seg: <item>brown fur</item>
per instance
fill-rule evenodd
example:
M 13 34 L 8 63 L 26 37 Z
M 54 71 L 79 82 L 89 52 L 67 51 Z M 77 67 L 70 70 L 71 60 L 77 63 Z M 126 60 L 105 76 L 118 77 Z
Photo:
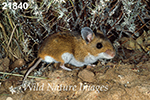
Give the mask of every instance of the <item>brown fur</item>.
M 62 54 L 67 52 L 73 54 L 76 60 L 83 62 L 84 58 L 88 55 L 89 52 L 92 55 L 97 56 L 99 53 L 104 52 L 109 49 L 109 50 L 114 51 L 114 49 L 112 45 L 109 41 L 109 40 L 104 37 L 100 31 L 97 31 L 101 34 L 96 34 L 96 37 L 94 34 L 94 39 L 89 43 L 87 44 L 85 40 L 83 40 L 80 34 L 81 33 L 73 32 L 66 32 L 53 34 L 48 37 L 43 43 L 40 48 L 39 53 L 38 51 L 38 56 L 43 59 L 44 59 L 45 56 L 50 56 L 54 58 L 57 61 L 64 63 L 61 57 Z M 96 46 L 96 44 L 99 42 L 101 42 L 103 46 L 101 49 L 97 49 Z

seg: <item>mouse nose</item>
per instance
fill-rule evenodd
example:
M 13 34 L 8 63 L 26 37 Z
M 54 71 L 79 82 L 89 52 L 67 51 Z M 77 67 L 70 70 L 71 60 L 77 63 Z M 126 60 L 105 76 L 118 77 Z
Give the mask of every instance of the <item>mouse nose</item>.
M 105 53 L 106 53 L 112 57 L 114 57 L 116 54 L 117 53 L 113 50 L 108 49 L 108 50 L 105 51 Z

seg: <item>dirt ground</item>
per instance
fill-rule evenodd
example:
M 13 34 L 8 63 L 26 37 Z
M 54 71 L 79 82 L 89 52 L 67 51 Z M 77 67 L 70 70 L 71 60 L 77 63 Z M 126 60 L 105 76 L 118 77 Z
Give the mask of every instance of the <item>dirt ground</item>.
M 131 61 L 131 57 L 126 60 L 122 60 L 122 62 L 117 62 L 113 61 L 108 63 L 104 65 L 99 62 L 96 67 L 87 67 L 79 69 L 80 70 L 67 71 L 60 69 L 50 70 L 52 69 L 47 69 L 51 67 L 44 67 L 42 73 L 42 77 L 48 77 L 48 79 L 32 79 L 28 78 L 25 82 L 24 87 L 20 85 L 21 83 L 22 77 L 13 76 L 9 76 L 9 78 L 1 81 L 0 88 L 1 95 L 0 96 L 0 100 L 34 100 L 32 99 L 39 100 L 93 100 L 150 100 L 150 60 L 146 61 L 144 61 L 145 57 L 144 55 L 140 60 L 142 61 L 137 64 L 128 63 Z M 8 66 L 8 59 L 5 59 L 5 62 L 3 62 L 3 65 Z M 35 69 L 34 72 L 38 72 Z M 32 73 L 29 75 L 33 75 L 33 71 Z

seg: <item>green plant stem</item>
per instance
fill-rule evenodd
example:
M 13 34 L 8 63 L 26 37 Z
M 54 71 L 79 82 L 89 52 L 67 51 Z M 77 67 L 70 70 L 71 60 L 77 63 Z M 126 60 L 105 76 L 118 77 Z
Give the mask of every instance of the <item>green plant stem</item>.
M 16 76 L 20 76 L 24 77 L 24 75 L 16 74 L 9 73 L 5 72 L 0 72 L 0 74 L 3 74 Z M 46 77 L 40 77 L 32 76 L 28 76 L 28 78 L 32 78 L 45 79 L 49 79 Z

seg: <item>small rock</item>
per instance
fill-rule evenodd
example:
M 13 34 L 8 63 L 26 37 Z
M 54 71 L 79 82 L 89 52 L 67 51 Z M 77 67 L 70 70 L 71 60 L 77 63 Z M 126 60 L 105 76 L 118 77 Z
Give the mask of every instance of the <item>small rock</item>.
M 6 100 L 14 100 L 10 97 L 7 97 Z
M 25 62 L 24 59 L 19 59 L 17 60 L 12 64 L 9 66 L 9 69 L 13 69 L 17 67 L 18 68 L 23 66 L 24 64 L 25 66 Z
M 0 59 L 0 63 L 1 61 L 0 66 L 0 70 L 3 71 L 8 71 L 9 67 L 10 61 L 6 56 L 4 59 Z
M 93 82 L 94 80 L 94 73 L 85 69 L 81 71 L 80 71 L 78 75 L 78 77 L 82 79 L 84 81 L 89 82 Z

